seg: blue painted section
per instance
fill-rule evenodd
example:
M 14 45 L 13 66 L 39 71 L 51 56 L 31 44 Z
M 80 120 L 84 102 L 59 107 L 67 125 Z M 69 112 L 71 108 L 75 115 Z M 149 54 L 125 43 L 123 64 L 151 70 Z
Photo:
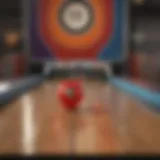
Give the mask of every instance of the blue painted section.
M 35 88 L 33 87 L 38 87 L 45 79 L 45 77 L 41 76 L 33 76 L 35 77 L 31 77 L 23 80 L 17 83 L 14 83 L 17 85 L 13 85 L 13 87 L 5 92 L 0 94 L 0 106 L 3 106 L 7 104 L 11 101 L 17 98 L 23 94 L 24 93 L 31 89 Z
M 123 91 L 126 92 L 132 96 L 136 98 L 141 101 L 146 102 L 148 105 L 157 109 L 160 111 L 160 93 L 156 92 L 150 91 L 146 89 L 136 85 L 133 83 L 117 78 L 111 78 L 110 81 L 110 83 Z
M 101 52 L 98 58 L 104 60 L 104 59 L 108 60 L 117 61 L 123 61 L 124 59 L 124 55 L 127 53 L 124 53 L 125 49 L 124 47 L 128 46 L 126 45 L 124 41 L 124 26 L 126 29 L 127 22 L 128 24 L 128 19 L 126 13 L 128 6 L 127 1 L 125 0 L 115 0 L 115 5 L 114 9 L 115 11 L 114 24 L 114 28 L 113 35 L 108 45 L 108 42 Z

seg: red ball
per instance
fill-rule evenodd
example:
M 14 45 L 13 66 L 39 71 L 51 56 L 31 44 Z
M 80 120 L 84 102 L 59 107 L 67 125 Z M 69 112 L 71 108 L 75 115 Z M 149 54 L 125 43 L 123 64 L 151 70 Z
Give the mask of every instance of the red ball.
M 72 80 L 66 80 L 64 81 L 59 84 L 57 94 L 59 99 L 65 108 L 70 109 L 75 109 L 79 106 L 78 105 L 81 101 L 83 97 L 82 84 L 82 82 L 78 80 L 74 80 L 74 79 Z

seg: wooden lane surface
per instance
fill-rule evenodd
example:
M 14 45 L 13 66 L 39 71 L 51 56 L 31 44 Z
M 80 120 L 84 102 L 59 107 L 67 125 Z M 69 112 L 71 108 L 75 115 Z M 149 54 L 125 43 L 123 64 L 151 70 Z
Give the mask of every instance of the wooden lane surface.
M 128 96 L 126 92 L 122 92 L 118 89 L 114 87 L 109 86 L 110 92 L 110 103 L 112 107 L 110 110 L 110 115 L 116 129 L 120 136 L 120 142 L 122 145 L 123 143 L 122 148 L 125 152 L 126 153 L 137 154 L 159 154 L 160 152 L 160 126 L 159 128 L 160 120 L 160 116 L 159 112 L 155 111 L 152 106 L 148 106 L 150 105 L 138 100 L 131 96 Z M 113 100 L 116 99 L 116 101 Z
M 77 113 L 70 113 L 62 108 L 60 102 L 57 100 L 56 93 L 57 86 L 60 80 L 52 80 L 45 83 L 38 88 L 30 92 L 23 95 L 18 99 L 9 105 L 5 110 L 1 110 L 0 117 L 0 153 L 12 153 L 35 154 L 73 154 L 71 153 L 80 154 L 112 154 L 121 153 L 121 147 L 119 142 L 119 138 L 113 125 L 110 116 L 108 104 L 107 99 L 107 87 L 106 83 L 102 82 L 94 81 L 90 81 L 85 80 L 84 85 L 84 89 L 85 97 Z

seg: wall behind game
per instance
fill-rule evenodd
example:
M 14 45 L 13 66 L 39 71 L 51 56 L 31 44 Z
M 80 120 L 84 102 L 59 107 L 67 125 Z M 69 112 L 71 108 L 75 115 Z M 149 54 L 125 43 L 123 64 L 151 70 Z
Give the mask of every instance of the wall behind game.
M 159 46 L 160 38 L 160 30 L 159 32 L 160 24 L 159 20 L 160 14 L 160 1 L 155 0 L 153 1 L 148 0 L 144 0 L 142 4 L 138 5 L 134 4 L 133 8 L 132 9 L 132 25 L 133 37 L 132 35 L 133 44 L 132 48 L 133 52 L 132 54 L 137 56 L 136 57 L 137 62 L 136 65 L 137 65 L 136 69 L 137 69 L 139 73 L 138 75 L 142 78 L 153 82 L 158 83 L 160 82 L 160 44 Z
M 22 64 L 24 52 L 23 51 L 23 45 L 22 36 L 23 38 L 22 29 L 22 20 L 21 15 L 22 17 L 21 10 L 21 4 L 19 0 L 15 0 L 9 1 L 10 0 L 0 1 L 0 77 L 3 78 L 11 78 L 18 74 L 23 72 L 23 69 Z

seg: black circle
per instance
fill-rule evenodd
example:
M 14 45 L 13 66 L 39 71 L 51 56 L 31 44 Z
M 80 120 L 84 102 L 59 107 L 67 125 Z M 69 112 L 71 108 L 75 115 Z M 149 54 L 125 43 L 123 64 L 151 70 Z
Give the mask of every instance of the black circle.
M 60 8 L 59 12 L 58 16 L 59 14 L 59 21 L 60 25 L 64 28 L 63 29 L 72 34 L 81 34 L 85 33 L 89 30 L 92 25 L 94 21 L 94 13 L 92 8 L 89 3 L 85 0 L 66 0 L 62 5 Z M 66 24 L 63 19 L 64 12 L 66 8 L 67 7 L 71 5 L 72 4 L 78 4 L 76 3 L 80 4 L 79 3 L 83 5 L 87 10 L 89 13 L 89 20 L 88 22 L 83 29 L 72 29 L 66 25 Z

